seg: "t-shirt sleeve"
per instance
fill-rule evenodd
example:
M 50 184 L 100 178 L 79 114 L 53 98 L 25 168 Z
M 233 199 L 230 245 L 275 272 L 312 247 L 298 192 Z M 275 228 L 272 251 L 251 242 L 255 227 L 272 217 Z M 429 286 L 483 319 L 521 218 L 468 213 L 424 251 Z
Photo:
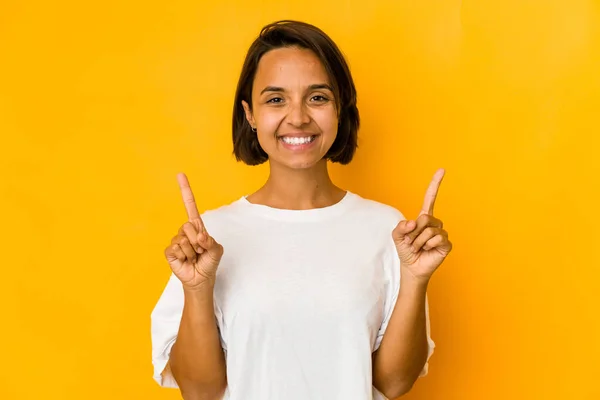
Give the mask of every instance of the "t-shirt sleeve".
M 180 280 L 172 273 L 163 292 L 151 314 L 151 331 L 153 374 L 154 379 L 161 387 L 178 388 L 178 385 L 173 376 L 168 362 L 170 357 L 171 350 L 176 340 L 182 316 L 184 303 L 184 296 L 183 287 Z M 221 333 L 222 323 L 222 315 L 219 308 L 215 304 L 215 319 L 222 347 L 226 354 L 226 344 Z
M 168 363 L 171 350 L 177 336 L 182 315 L 184 301 L 182 284 L 174 274 L 171 274 L 168 282 L 163 292 L 151 314 L 151 329 L 153 376 L 154 380 L 162 387 L 179 388 L 170 370 Z
M 373 351 L 376 351 L 380 345 L 388 325 L 398 297 L 401 279 L 400 268 L 400 260 L 397 254 L 393 240 L 390 239 L 392 245 L 387 248 L 393 249 L 386 252 L 384 256 L 384 272 L 386 280 L 384 307 L 384 318 L 376 337 Z M 425 301 L 426 323 L 426 328 L 428 347 L 427 357 L 426 362 L 419 376 L 422 377 L 428 374 L 429 360 L 435 348 L 435 342 L 432 340 L 430 332 L 429 307 L 427 294 Z

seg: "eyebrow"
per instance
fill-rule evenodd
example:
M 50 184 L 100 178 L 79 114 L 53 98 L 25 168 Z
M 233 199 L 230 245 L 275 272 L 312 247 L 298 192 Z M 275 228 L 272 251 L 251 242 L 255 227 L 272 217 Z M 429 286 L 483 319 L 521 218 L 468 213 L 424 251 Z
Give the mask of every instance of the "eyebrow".
M 331 86 L 327 84 L 313 84 L 308 87 L 309 90 L 325 89 L 330 91 L 333 92 L 333 90 Z M 266 86 L 260 93 L 261 95 L 266 92 L 285 92 L 285 89 L 281 87 L 270 86 Z

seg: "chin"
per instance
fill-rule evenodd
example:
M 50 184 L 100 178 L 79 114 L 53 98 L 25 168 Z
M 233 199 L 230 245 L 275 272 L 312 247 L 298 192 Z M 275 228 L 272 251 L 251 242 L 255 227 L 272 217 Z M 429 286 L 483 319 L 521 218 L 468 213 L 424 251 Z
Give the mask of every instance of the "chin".
M 297 170 L 309 169 L 317 166 L 321 162 L 327 162 L 323 159 L 314 159 L 310 160 L 306 159 L 304 160 L 275 160 L 276 163 L 287 168 Z

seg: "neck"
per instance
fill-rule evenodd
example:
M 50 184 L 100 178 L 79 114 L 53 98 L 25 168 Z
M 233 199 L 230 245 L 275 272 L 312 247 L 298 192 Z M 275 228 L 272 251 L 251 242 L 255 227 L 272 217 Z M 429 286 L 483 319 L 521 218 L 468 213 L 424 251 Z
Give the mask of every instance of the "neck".
M 268 180 L 258 191 L 247 197 L 247 200 L 253 203 L 266 205 L 275 208 L 297 210 L 320 208 L 332 205 L 340 201 L 346 192 L 334 185 L 329 176 L 326 160 L 322 160 L 313 167 L 305 169 L 293 169 L 270 162 L 270 174 Z

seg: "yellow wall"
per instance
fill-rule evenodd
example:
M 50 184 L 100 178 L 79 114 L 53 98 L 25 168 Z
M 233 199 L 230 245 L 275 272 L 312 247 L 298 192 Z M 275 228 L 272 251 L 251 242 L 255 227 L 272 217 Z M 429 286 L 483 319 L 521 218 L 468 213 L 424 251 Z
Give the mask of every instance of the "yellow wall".
M 177 399 L 177 391 L 159 388 L 151 379 L 149 315 L 170 272 L 161 252 L 185 217 L 175 177 L 178 171 L 187 171 L 201 208 L 213 208 L 254 190 L 265 180 L 267 168 L 237 165 L 231 155 L 230 130 L 231 101 L 245 51 L 263 24 L 282 18 L 302 19 L 320 26 L 334 38 L 348 57 L 359 92 L 362 125 L 359 151 L 352 165 L 331 169 L 339 184 L 362 195 L 394 205 L 409 217 L 417 215 L 427 183 L 438 166 L 447 170 L 436 208 L 454 244 L 454 251 L 435 276 L 430 287 L 432 334 L 437 346 L 428 376 L 419 381 L 407 400 L 599 399 L 600 317 L 600 246 L 598 208 L 600 201 L 600 8 L 598 2 L 581 0 L 397 1 L 278 2 L 268 1 L 87 2 L 83 1 L 4 1 L 0 15 L 0 209 L 2 253 L 0 399 Z

